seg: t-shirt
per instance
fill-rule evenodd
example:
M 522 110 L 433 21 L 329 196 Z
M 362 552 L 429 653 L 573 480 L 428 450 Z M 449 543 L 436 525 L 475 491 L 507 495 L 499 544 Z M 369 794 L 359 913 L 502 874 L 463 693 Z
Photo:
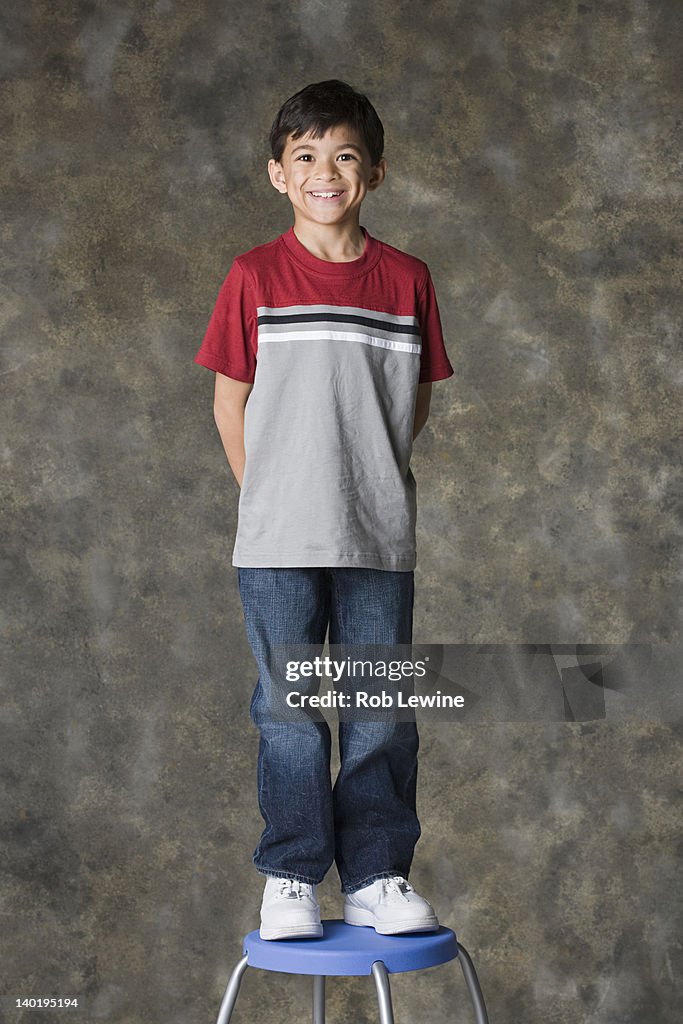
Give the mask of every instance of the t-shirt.
M 293 229 L 236 257 L 222 286 L 195 362 L 235 379 L 254 383 L 245 408 L 244 437 L 246 460 L 238 508 L 238 521 L 232 564 L 241 567 L 366 567 L 409 572 L 416 564 L 416 483 L 410 467 L 413 425 L 418 383 L 445 379 L 454 373 L 444 347 L 438 306 L 429 270 L 424 262 L 373 237 L 361 226 L 366 245 L 360 258 L 347 262 L 330 262 L 314 256 L 298 239 Z

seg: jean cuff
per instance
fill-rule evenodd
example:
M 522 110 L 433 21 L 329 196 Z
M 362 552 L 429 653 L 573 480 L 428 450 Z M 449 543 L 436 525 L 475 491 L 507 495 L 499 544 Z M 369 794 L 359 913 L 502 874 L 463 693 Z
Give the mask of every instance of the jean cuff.
M 341 891 L 348 895 L 352 894 L 379 879 L 384 878 L 389 878 L 398 875 L 407 879 L 409 874 L 399 869 L 378 872 L 363 879 L 356 883 L 352 883 L 346 886 L 342 883 Z
M 320 884 L 322 880 L 317 879 L 297 872 L 288 871 L 284 869 L 277 870 L 259 867 L 258 865 L 255 865 L 257 871 L 261 874 L 267 877 L 287 878 L 307 884 L 314 885 Z

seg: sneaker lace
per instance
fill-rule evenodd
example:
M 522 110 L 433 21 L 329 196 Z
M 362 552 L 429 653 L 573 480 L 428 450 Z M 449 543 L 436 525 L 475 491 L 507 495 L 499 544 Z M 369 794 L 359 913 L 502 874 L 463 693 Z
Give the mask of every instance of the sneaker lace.
M 403 876 L 392 876 L 383 880 L 383 890 L 388 901 L 393 902 L 408 902 L 408 896 L 405 894 L 415 891 Z
M 312 885 L 301 882 L 295 879 L 287 878 L 283 878 L 279 880 L 279 887 L 275 897 L 277 899 L 301 899 L 307 896 L 312 896 Z

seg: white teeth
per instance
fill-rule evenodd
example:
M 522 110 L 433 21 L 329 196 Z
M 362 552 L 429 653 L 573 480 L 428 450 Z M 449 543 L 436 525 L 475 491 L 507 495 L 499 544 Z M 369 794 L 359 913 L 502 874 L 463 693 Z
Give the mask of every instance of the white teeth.
M 317 197 L 325 197 L 323 198 L 333 197 L 341 194 L 341 192 L 312 192 L 311 194 Z

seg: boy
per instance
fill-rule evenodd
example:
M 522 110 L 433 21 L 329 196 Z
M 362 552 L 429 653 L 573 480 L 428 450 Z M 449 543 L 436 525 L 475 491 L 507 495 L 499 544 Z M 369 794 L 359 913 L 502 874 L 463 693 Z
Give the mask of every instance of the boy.
M 249 713 L 261 732 L 257 771 L 259 806 L 266 825 L 252 860 L 266 880 L 261 909 L 261 937 L 267 939 L 321 936 L 322 930 L 316 888 L 335 859 L 344 895 L 344 921 L 390 934 L 438 929 L 434 908 L 406 882 L 420 830 L 416 809 L 418 733 L 415 722 L 343 722 L 339 723 L 340 770 L 333 788 L 330 779 L 331 734 L 324 719 L 291 726 L 269 716 L 271 646 L 280 643 L 323 645 L 329 625 L 329 644 L 411 644 L 417 488 L 409 465 L 413 440 L 428 418 L 431 384 L 454 373 L 445 351 L 434 288 L 425 263 L 372 237 L 358 220 L 363 199 L 385 178 L 383 125 L 367 98 L 339 80 L 309 84 L 284 103 L 271 127 L 268 171 L 272 185 L 292 203 L 295 224 L 283 235 L 236 257 L 222 286 L 196 362 L 215 371 L 214 416 L 228 460 L 241 490 L 234 557 L 249 642 L 260 670 Z

